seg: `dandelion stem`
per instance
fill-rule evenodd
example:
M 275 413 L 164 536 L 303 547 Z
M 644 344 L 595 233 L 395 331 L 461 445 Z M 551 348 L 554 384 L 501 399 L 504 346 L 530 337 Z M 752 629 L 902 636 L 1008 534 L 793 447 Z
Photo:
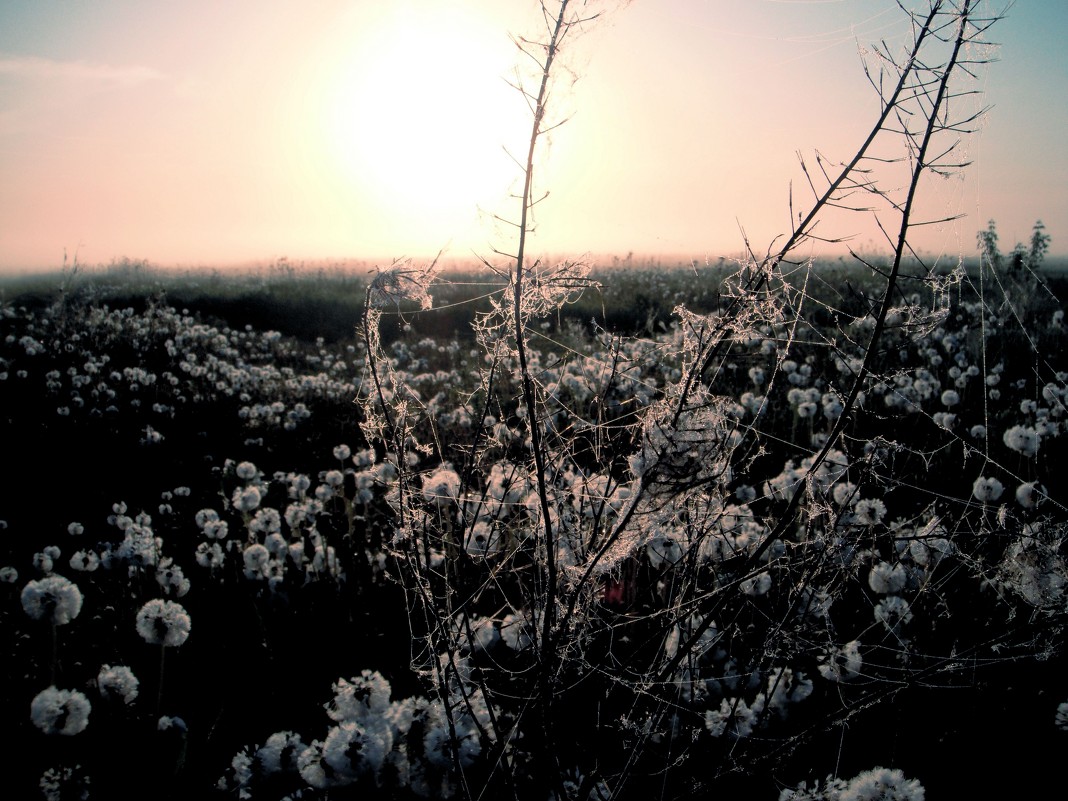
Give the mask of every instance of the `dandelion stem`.
M 51 638 L 50 684 L 56 686 L 57 676 L 58 654 L 58 638 L 57 625 L 53 619 L 51 626 Z
M 166 649 L 166 645 L 160 644 L 160 663 L 158 687 L 154 717 L 158 719 L 162 705 L 164 677 L 164 670 Z

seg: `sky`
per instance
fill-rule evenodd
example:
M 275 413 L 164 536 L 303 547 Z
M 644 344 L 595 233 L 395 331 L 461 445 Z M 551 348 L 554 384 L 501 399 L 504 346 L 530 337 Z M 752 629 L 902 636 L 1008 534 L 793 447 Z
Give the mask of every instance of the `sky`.
M 65 256 L 93 266 L 130 258 L 165 267 L 224 267 L 231 264 L 427 258 L 440 251 L 458 260 L 514 252 L 519 170 L 530 128 L 529 110 L 510 83 L 527 73 L 512 37 L 537 33 L 537 6 L 526 0 L 138 0 L 6 0 L 0 6 L 0 271 L 9 273 L 61 267 Z M 711 260 L 740 253 L 745 241 L 761 253 L 789 231 L 790 220 L 810 199 L 798 154 L 811 166 L 817 151 L 831 164 L 849 159 L 879 113 L 878 98 L 862 70 L 862 52 L 881 40 L 896 52 L 909 40 L 909 21 L 893 0 L 635 0 L 590 5 L 605 14 L 564 45 L 550 106 L 551 120 L 564 122 L 548 136 L 534 172 L 539 195 L 531 251 L 556 256 L 649 255 Z M 961 174 L 925 183 L 923 212 L 932 218 L 965 215 L 959 222 L 925 226 L 914 242 L 924 252 L 951 257 L 974 254 L 976 232 L 995 219 L 1004 251 L 1029 238 L 1034 221 L 1043 220 L 1055 254 L 1068 254 L 1068 4 L 1061 0 L 1018 0 L 990 30 L 996 61 L 980 69 L 961 110 L 990 106 L 976 133 L 962 139 L 960 153 L 972 163 Z M 826 236 L 850 236 L 853 249 L 874 255 L 883 246 L 868 214 L 830 222 Z M 813 245 L 808 256 L 838 253 L 833 245 Z M 1005 11 L 1009 0 L 981 0 L 992 11 Z

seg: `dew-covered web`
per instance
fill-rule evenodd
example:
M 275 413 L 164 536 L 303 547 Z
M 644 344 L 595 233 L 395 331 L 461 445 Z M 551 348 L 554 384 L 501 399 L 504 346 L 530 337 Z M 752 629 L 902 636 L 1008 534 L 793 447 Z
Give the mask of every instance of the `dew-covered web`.
M 819 154 L 802 159 L 805 191 L 792 193 L 789 219 L 797 221 L 785 244 L 719 269 L 714 297 L 698 310 L 680 302 L 670 324 L 637 338 L 560 324 L 559 311 L 596 287 L 582 261 L 492 267 L 503 282 L 476 323 L 476 344 L 464 366 L 472 387 L 404 403 L 397 422 L 372 430 L 399 458 L 403 476 L 392 497 L 398 520 L 393 555 L 411 580 L 413 606 L 426 626 L 422 668 L 446 694 L 471 686 L 499 707 L 494 741 L 515 743 L 500 769 L 518 771 L 549 738 L 554 756 L 576 786 L 607 792 L 639 779 L 651 788 L 672 769 L 700 783 L 769 765 L 788 766 L 791 755 L 840 725 L 877 733 L 860 714 L 908 687 L 978 689 L 989 670 L 1054 654 L 1065 614 L 1065 494 L 1049 456 L 1064 425 L 1066 392 L 1060 303 L 1042 280 L 1043 233 L 1008 257 L 998 254 L 993 228 L 980 235 L 981 259 L 961 230 L 962 180 L 982 111 L 981 78 L 990 54 L 982 42 L 993 16 L 977 17 L 971 3 L 930 3 L 914 14 L 912 37 L 903 50 L 882 43 L 867 51 L 867 73 L 884 112 L 853 160 L 838 162 Z M 858 218 L 875 221 L 883 242 L 834 265 L 804 256 L 822 242 L 844 242 Z M 424 379 L 397 372 L 382 352 L 393 393 L 367 393 L 368 421 Z M 599 731 L 598 743 L 580 746 L 557 715 L 561 708 Z M 943 230 L 944 251 L 925 256 L 913 248 L 918 229 Z M 852 728 L 834 737 L 840 759 Z M 674 291 L 653 276 L 651 291 Z

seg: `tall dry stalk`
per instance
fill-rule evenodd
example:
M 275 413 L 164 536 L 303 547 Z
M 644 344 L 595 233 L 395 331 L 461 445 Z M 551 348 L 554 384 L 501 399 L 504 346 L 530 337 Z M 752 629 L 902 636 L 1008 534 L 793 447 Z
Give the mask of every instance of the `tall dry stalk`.
M 417 643 L 412 664 L 432 680 L 452 716 L 486 701 L 491 712 L 482 734 L 491 755 L 486 773 L 469 781 L 457 756 L 456 767 L 471 798 L 480 794 L 477 784 L 517 797 L 617 797 L 630 784 L 647 789 L 691 756 L 700 736 L 734 738 L 713 766 L 686 779 L 707 781 L 782 755 L 812 736 L 812 729 L 785 726 L 782 738 L 748 739 L 749 732 L 774 728 L 813 688 L 805 673 L 829 652 L 848 666 L 856 646 L 838 639 L 825 610 L 852 591 L 853 537 L 870 538 L 872 553 L 893 548 L 894 537 L 853 512 L 857 491 L 832 499 L 854 474 L 877 475 L 886 444 L 857 449 L 846 435 L 857 426 L 863 392 L 894 373 L 880 362 L 891 318 L 906 336 L 934 329 L 946 315 L 945 295 L 959 275 L 940 276 L 911 250 L 911 232 L 935 220 L 917 219 L 916 204 L 925 178 L 961 169 L 958 147 L 979 114 L 957 108 L 977 91 L 968 84 L 985 55 L 970 56 L 998 15 L 978 16 L 974 0 L 930 0 L 923 15 L 911 15 L 911 42 L 902 54 L 878 46 L 866 71 L 880 98 L 880 111 L 854 156 L 834 169 L 821 155 L 815 171 L 801 161 L 814 198 L 781 247 L 760 259 L 754 253 L 724 285 L 724 304 L 712 315 L 678 309 L 680 324 L 658 357 L 677 359 L 679 374 L 631 411 L 607 413 L 608 401 L 633 387 L 620 355 L 633 345 L 620 342 L 593 392 L 597 405 L 568 408 L 541 378 L 546 369 L 531 346 L 532 323 L 552 314 L 589 284 L 588 271 L 578 262 L 528 264 L 540 140 L 560 122 L 550 120 L 552 82 L 563 46 L 598 16 L 571 0 L 541 4 L 544 35 L 514 40 L 536 76 L 536 90 L 516 82 L 533 115 L 522 172 L 514 254 L 501 250 L 509 287 L 477 322 L 477 339 L 487 358 L 481 384 L 470 396 L 479 411 L 471 440 L 457 447 L 442 443 L 421 399 L 395 378 L 378 342 L 373 286 L 364 320 L 373 389 L 364 400 L 368 436 L 392 454 L 401 475 L 390 497 L 398 520 L 394 551 L 399 579 L 408 589 Z M 805 316 L 814 304 L 806 281 L 792 280 L 798 248 L 824 238 L 816 229 L 831 210 L 874 215 L 886 239 L 885 267 L 854 253 L 854 258 L 882 279 L 882 289 L 861 320 L 865 341 L 841 328 L 844 345 L 829 344 L 849 372 L 831 424 L 818 441 L 809 426 L 810 449 L 801 466 L 755 476 L 776 444 L 761 428 L 762 404 L 748 421 L 735 400 L 716 391 L 734 353 L 747 342 L 766 340 L 777 358 L 773 382 L 807 341 L 822 336 Z M 379 300 L 425 300 L 433 272 L 393 269 L 377 280 Z M 843 722 L 899 685 L 875 680 L 869 694 L 830 708 L 814 727 Z M 907 667 L 919 681 L 951 668 L 949 656 L 932 656 Z M 487 632 L 501 632 L 511 650 L 503 661 L 485 656 Z M 902 301 L 905 279 L 926 288 L 933 306 Z M 938 516 L 918 516 L 923 544 L 941 530 Z M 733 503 L 742 476 L 766 494 Z M 618 587 L 625 604 L 641 593 L 641 608 L 619 614 L 612 606 Z M 876 663 L 872 675 L 891 675 L 890 666 Z M 903 273 L 909 261 L 919 263 L 919 274 Z M 600 738 L 593 748 L 578 733 Z

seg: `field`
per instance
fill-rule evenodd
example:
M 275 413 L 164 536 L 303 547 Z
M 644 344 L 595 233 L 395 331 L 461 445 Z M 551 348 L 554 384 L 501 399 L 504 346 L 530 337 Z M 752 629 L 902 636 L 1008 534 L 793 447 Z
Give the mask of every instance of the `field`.
M 1068 738 L 1066 664 L 1068 480 L 1062 466 L 1068 363 L 1061 274 L 973 268 L 903 281 L 875 345 L 879 276 L 845 264 L 803 265 L 763 279 L 741 263 L 586 272 L 568 262 L 531 271 L 520 315 L 527 338 L 519 349 L 508 275 L 425 272 L 416 264 L 374 272 L 304 271 L 283 263 L 246 275 L 162 273 L 142 264 L 7 282 L 0 321 L 4 439 L 0 556 L 3 764 L 14 798 L 115 798 L 122 788 L 155 798 L 640 798 L 684 798 L 731 791 L 758 798 L 943 798 L 1007 789 L 1023 796 L 1061 783 L 1060 766 L 1043 758 Z

